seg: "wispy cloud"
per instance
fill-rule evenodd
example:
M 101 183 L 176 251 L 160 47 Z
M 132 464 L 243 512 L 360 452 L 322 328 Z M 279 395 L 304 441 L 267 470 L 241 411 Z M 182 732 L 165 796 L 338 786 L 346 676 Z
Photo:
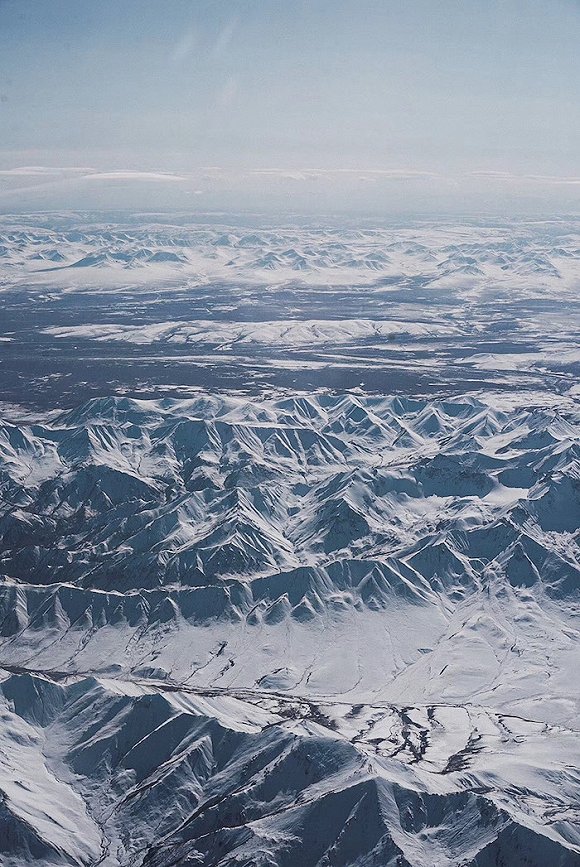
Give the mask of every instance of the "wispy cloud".
M 212 53 L 215 59 L 220 59 L 227 55 L 240 22 L 238 16 L 233 15 L 220 30 L 212 47 Z
M 541 183 L 546 183 L 560 185 L 560 184 L 567 185 L 580 185 L 580 177 L 564 177 L 554 176 L 534 175 L 530 175 L 526 178 Z
M 46 177 L 50 178 L 71 175 L 82 175 L 94 172 L 95 169 L 84 167 L 63 167 L 41 166 L 20 166 L 7 169 L 0 169 L 0 177 Z
M 170 57 L 171 64 L 178 66 L 184 62 L 193 55 L 197 45 L 197 35 L 193 28 L 190 28 L 182 35 L 175 45 Z
M 506 171 L 488 170 L 477 170 L 469 173 L 470 177 L 509 182 L 510 183 L 531 183 L 553 185 L 580 185 L 580 177 L 572 176 L 563 176 L 536 174 L 518 174 Z
M 344 167 L 344 168 L 323 169 L 319 168 L 295 169 L 272 168 L 256 169 L 252 170 L 249 174 L 283 178 L 294 180 L 301 180 L 332 179 L 351 176 L 362 180 L 369 179 L 404 180 L 414 180 L 437 179 L 443 177 L 439 174 L 431 171 L 400 168 L 387 168 L 361 169 Z
M 128 181 L 177 182 L 183 182 L 189 179 L 185 176 L 167 172 L 140 171 L 128 170 L 115 170 L 106 172 L 94 172 L 85 176 L 85 179 L 93 181 Z
M 13 178 L 35 178 L 40 179 L 44 178 L 48 181 L 71 178 L 95 181 L 111 180 L 162 181 L 173 181 L 180 182 L 188 180 L 186 176 L 170 172 L 154 171 L 141 171 L 124 169 L 118 170 L 103 171 L 93 168 L 83 167 L 20 166 L 6 169 L 0 169 L 0 177 Z

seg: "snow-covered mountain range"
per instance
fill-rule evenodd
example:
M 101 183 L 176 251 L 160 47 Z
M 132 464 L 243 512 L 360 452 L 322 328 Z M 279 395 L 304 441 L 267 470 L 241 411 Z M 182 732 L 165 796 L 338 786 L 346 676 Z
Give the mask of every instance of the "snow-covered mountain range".
M 186 215 L 149 215 L 125 216 L 50 214 L 2 216 L 0 227 L 0 253 L 3 269 L 15 269 L 14 279 L 22 279 L 22 270 L 46 279 L 69 280 L 75 272 L 107 271 L 119 271 L 118 281 L 159 279 L 164 273 L 153 266 L 203 279 L 226 279 L 233 275 L 253 280 L 266 274 L 272 282 L 299 278 L 301 271 L 308 275 L 308 282 L 352 282 L 354 275 L 417 275 L 432 286 L 481 284 L 481 279 L 508 284 L 523 276 L 545 281 L 557 279 L 563 288 L 578 276 L 579 229 L 576 219 L 509 221 L 498 223 L 409 221 L 384 227 L 358 223 L 346 228 L 342 220 L 333 224 L 301 225 L 289 221 L 273 228 L 269 219 L 246 220 L 246 224 L 229 225 L 212 214 L 205 223 Z M 50 277 L 56 271 L 62 272 L 56 278 Z
M 360 864 L 427 864 L 434 850 L 441 864 L 577 863 L 576 766 L 580 745 L 577 678 L 580 571 L 574 538 L 580 506 L 578 405 L 571 399 L 522 406 L 515 400 L 468 397 L 435 401 L 350 395 L 258 400 L 205 395 L 188 401 L 95 400 L 39 424 L 4 424 L 0 431 L 3 512 L 0 524 L 3 581 L 0 655 L 4 669 L 5 753 L 16 775 L 35 781 L 33 790 L 10 787 L 3 805 L 16 865 L 27 851 L 46 862 L 102 863 L 297 863 Z M 518 851 L 536 853 L 536 861 L 508 860 Z M 47 817 L 40 805 L 63 804 Z M 79 810 L 84 831 L 72 832 Z
M 0 854 L 1 864 L 243 867 L 575 867 L 580 864 L 579 606 L 580 602 L 580 411 L 578 385 L 578 225 L 572 222 L 456 226 L 435 224 L 380 229 L 193 225 L 175 216 L 172 222 L 53 215 L 3 218 L 0 234 L 2 409 L 0 436 Z
M 3 401 L 50 409 L 117 393 L 150 398 L 190 395 L 201 389 L 243 393 L 362 390 L 380 394 L 438 394 L 500 389 L 565 391 L 577 383 L 580 364 L 577 335 L 580 330 L 580 227 L 577 220 L 511 221 L 495 224 L 423 222 L 375 228 L 368 225 L 287 225 L 274 228 L 257 219 L 227 226 L 222 216 L 201 224 L 181 215 L 130 216 L 54 214 L 6 216 L 0 220 L 0 350 L 3 367 Z

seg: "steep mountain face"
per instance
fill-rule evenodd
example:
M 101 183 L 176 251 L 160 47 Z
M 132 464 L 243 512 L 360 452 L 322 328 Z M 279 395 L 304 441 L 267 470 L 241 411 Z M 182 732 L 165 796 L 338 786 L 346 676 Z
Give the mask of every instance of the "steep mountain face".
M 264 692 L 159 688 L 143 682 L 71 677 L 63 684 L 43 676 L 24 674 L 8 677 L 2 684 L 3 746 L 15 782 L 6 787 L 2 812 L 3 864 L 18 865 L 30 859 L 44 864 L 247 864 L 268 865 L 321 864 L 408 865 L 434 863 L 449 864 L 576 864 L 578 859 L 570 836 L 577 786 L 569 764 L 577 757 L 578 735 L 478 708 L 365 706 L 332 701 L 320 703 Z
M 0 849 L 4 863 L 163 865 L 433 865 L 579 865 L 578 639 L 580 494 L 578 405 L 572 394 L 552 402 L 545 394 L 473 395 L 435 400 L 350 393 L 250 399 L 211 392 L 186 400 L 97 399 L 33 422 L 0 425 L 0 644 L 1 688 Z

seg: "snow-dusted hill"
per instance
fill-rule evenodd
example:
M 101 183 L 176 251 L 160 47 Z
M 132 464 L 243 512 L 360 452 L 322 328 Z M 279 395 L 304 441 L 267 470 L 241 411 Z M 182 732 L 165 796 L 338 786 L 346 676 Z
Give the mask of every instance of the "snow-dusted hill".
M 83 864 L 430 865 L 572 865 L 580 863 L 578 760 L 580 756 L 577 618 L 580 590 L 577 532 L 580 517 L 579 408 L 573 397 L 473 395 L 435 400 L 350 394 L 247 399 L 211 393 L 187 400 L 98 399 L 34 423 L 4 423 L 0 429 L 1 664 L 3 668 L 2 838 L 5 863 Z

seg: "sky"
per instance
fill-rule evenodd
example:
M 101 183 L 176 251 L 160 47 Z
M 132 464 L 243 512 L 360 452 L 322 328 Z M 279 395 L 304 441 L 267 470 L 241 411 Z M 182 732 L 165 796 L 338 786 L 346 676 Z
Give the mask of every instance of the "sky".
M 98 0 L 0 0 L 0 211 L 93 208 L 232 210 L 301 212 L 436 213 L 578 213 L 580 205 L 580 0 Z

